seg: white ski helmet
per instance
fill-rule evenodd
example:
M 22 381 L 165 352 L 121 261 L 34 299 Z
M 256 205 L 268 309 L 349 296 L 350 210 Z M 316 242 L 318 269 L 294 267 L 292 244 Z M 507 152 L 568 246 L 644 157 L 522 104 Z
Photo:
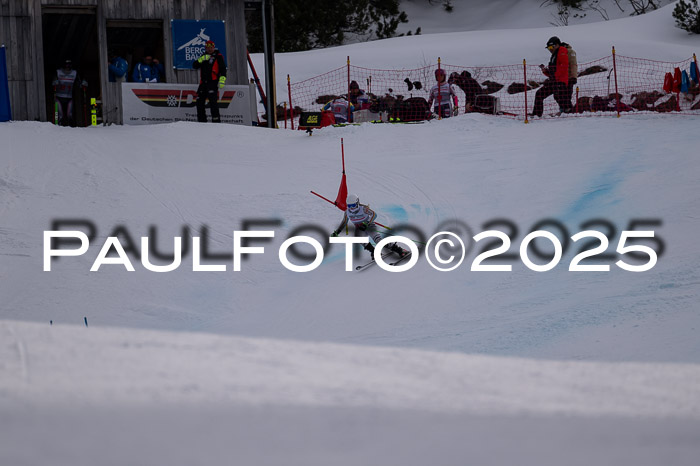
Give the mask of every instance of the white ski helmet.
M 357 195 L 353 194 L 348 194 L 346 201 L 347 207 L 353 210 L 359 208 L 359 198 Z

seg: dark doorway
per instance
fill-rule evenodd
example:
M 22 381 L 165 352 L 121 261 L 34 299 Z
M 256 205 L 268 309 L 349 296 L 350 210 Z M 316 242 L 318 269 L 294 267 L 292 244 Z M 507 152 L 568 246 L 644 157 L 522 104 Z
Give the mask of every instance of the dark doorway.
M 128 61 L 129 67 L 127 81 L 132 82 L 134 68 L 145 56 L 150 55 L 153 59 L 158 60 L 161 64 L 165 65 L 164 54 L 163 31 L 162 21 L 158 20 L 149 21 L 119 20 L 107 20 L 107 47 Z M 165 72 L 161 78 L 161 82 L 165 82 Z
M 52 83 L 56 74 L 57 69 L 62 67 L 66 59 L 72 60 L 73 66 L 82 80 L 87 81 L 88 86 L 84 91 L 78 82 L 73 91 L 73 109 L 75 126 L 87 126 L 89 122 L 89 102 L 92 97 L 99 99 L 101 87 L 99 61 L 99 54 L 95 7 L 42 7 L 42 21 L 45 81 L 46 85 L 47 117 L 50 122 L 54 120 L 54 89 Z

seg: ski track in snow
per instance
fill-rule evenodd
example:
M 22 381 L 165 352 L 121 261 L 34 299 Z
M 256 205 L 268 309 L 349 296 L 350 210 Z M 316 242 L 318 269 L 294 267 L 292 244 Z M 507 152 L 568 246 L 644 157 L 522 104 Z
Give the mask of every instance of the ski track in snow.
M 143 129 L 103 128 L 83 132 L 89 143 L 81 150 L 65 144 L 64 164 L 53 168 L 59 174 L 34 186 L 33 168 L 41 161 L 35 155 L 11 160 L 13 186 L 24 186 L 2 228 L 4 268 L 5 317 L 80 322 L 84 315 L 103 324 L 377 344 L 506 355 L 645 360 L 653 350 L 634 355 L 635 338 L 653 338 L 654 360 L 697 361 L 697 355 L 687 337 L 694 333 L 695 317 L 675 346 L 664 340 L 674 326 L 671 316 L 694 309 L 693 260 L 681 260 L 681 249 L 696 257 L 684 226 L 699 222 L 686 214 L 693 204 L 692 176 L 696 163 L 686 159 L 683 138 L 695 125 L 694 118 L 631 116 L 618 120 L 564 120 L 537 125 L 466 114 L 445 122 L 383 128 L 378 125 L 325 129 L 310 137 L 294 132 L 277 132 L 253 153 L 245 148 L 260 145 L 258 129 L 197 127 L 225 145 L 233 133 L 243 147 L 232 155 L 220 149 L 198 156 L 199 166 L 192 165 L 190 147 L 172 138 L 189 132 L 189 124 L 153 126 L 147 137 L 173 141 L 175 149 L 164 166 L 160 149 L 150 157 L 116 158 L 103 149 L 129 131 L 126 150 L 139 145 Z M 476 235 L 490 218 L 510 218 L 521 230 L 510 251 L 515 251 L 527 228 L 540 218 L 553 217 L 564 223 L 573 235 L 584 220 L 607 218 L 622 230 L 631 218 L 658 217 L 664 221 L 659 233 L 668 247 L 655 270 L 635 276 L 615 269 L 606 276 L 566 272 L 566 266 L 580 246 L 572 243 L 559 268 L 546 274 L 531 272 L 515 261 L 513 273 L 494 274 L 469 272 L 470 263 L 484 244 L 473 245 L 461 269 L 445 274 L 432 271 L 422 258 L 413 271 L 391 277 L 379 269 L 351 278 L 345 275 L 343 248 L 332 247 L 319 271 L 300 275 L 283 270 L 277 260 L 276 248 L 294 227 L 310 221 L 330 233 L 343 213 L 307 192 L 312 188 L 334 199 L 340 177 L 339 137 L 345 138 L 348 187 L 378 212 L 381 224 L 415 224 L 429 237 L 441 223 L 465 222 Z M 41 273 L 41 232 L 53 218 L 90 218 L 98 225 L 97 245 L 115 225 L 124 224 L 136 241 L 152 224 L 158 227 L 157 250 L 171 252 L 173 236 L 185 225 L 195 235 L 205 223 L 209 228 L 210 251 L 231 253 L 232 233 L 244 218 L 280 219 L 282 223 L 264 255 L 254 255 L 243 263 L 244 272 L 222 274 L 188 272 L 191 260 L 185 257 L 180 270 L 163 277 L 140 270 L 130 275 L 110 265 L 98 273 L 87 272 L 96 248 L 84 258 L 56 260 L 57 273 Z M 359 308 L 344 298 L 348 279 L 373 298 Z M 624 336 L 626 351 L 615 354 L 609 328 L 631 329 L 640 336 Z M 579 335 L 604 335 L 601 345 L 569 345 Z M 72 139 L 74 132 L 38 126 L 62 147 L 62 134 Z M 664 332 L 655 337 L 650 333 L 661 312 L 669 314 Z M 15 153 L 29 155 L 40 136 L 16 146 Z M 35 122 L 4 127 L 19 132 L 34 131 Z M 675 141 L 679 149 L 660 159 L 668 141 Z M 449 141 L 454 134 L 455 141 L 431 152 L 433 141 Z M 663 135 L 657 142 L 640 139 L 651 131 Z M 548 150 L 559 141 L 566 144 L 567 152 Z M 87 294 L 79 292 L 81 279 L 90 282 Z M 27 294 L 28 282 L 46 291 Z M 23 209 L 33 210 L 34 217 L 22 217 Z M 206 182 L 208 176 L 220 177 L 221 183 Z M 60 199 L 45 195 L 60 191 Z

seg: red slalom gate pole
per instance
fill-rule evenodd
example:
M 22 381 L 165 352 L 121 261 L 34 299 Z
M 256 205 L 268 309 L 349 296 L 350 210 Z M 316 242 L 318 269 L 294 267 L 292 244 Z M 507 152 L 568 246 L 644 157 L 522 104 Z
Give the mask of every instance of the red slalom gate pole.
M 613 67 L 615 79 L 616 104 L 617 117 L 619 118 L 621 116 L 620 113 L 620 96 L 618 90 L 618 81 L 617 76 L 616 57 L 615 48 L 613 45 L 612 49 L 613 63 Z
M 291 76 L 287 75 L 288 87 L 288 94 L 289 104 L 291 119 L 291 129 L 294 130 L 294 113 L 291 95 L 291 90 L 290 77 Z
M 313 194 L 317 196 L 335 206 L 337 204 L 333 201 L 332 201 L 325 197 L 313 191 L 309 191 Z
M 527 82 L 526 61 L 527 60 L 523 59 L 524 82 L 525 89 L 524 93 L 525 105 L 525 118 L 524 122 L 525 124 L 529 123 L 528 118 L 528 108 L 527 97 L 528 91 L 527 93 L 528 87 Z

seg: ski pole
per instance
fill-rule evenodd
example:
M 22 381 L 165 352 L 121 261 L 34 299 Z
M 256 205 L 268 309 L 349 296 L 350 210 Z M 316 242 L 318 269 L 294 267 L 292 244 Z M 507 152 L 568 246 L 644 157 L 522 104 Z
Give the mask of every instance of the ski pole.
M 309 191 L 313 194 L 317 196 L 331 204 L 337 207 L 337 204 L 333 201 L 329 200 L 329 199 L 313 191 Z M 377 225 L 389 230 L 391 230 L 391 228 L 384 225 L 380 223 L 375 221 L 374 223 Z

